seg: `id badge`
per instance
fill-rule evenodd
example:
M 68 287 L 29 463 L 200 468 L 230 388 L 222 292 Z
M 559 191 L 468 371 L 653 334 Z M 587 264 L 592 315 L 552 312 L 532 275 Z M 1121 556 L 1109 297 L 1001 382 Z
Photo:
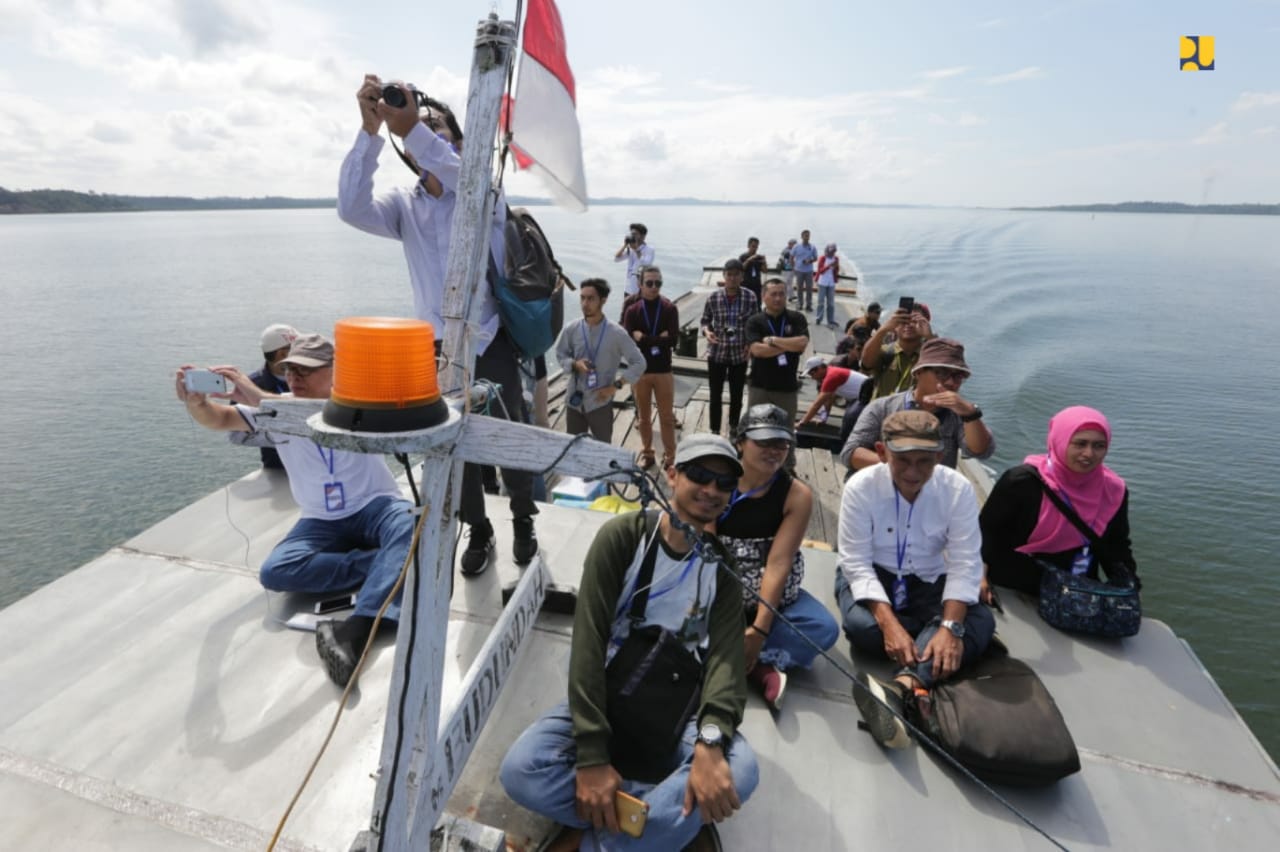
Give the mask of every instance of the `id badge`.
M 1090 546 L 1085 546 L 1074 557 L 1072 563 L 1072 574 L 1077 575 L 1081 575 L 1086 574 L 1090 566 L 1091 560 Z
M 684 641 L 698 641 L 706 634 L 707 626 L 707 610 L 704 609 L 696 613 L 688 615 L 681 626 L 679 633 L 680 638 Z
M 895 611 L 901 611 L 905 609 L 907 605 L 907 584 L 905 576 L 897 576 L 893 583 L 892 590 L 893 607 Z
M 586 374 L 585 386 L 589 390 L 593 390 L 597 389 L 599 380 L 597 372 L 593 370 Z
M 787 355 L 785 353 L 777 355 L 777 362 L 779 366 L 786 367 L 788 366 Z
M 660 347 L 656 346 L 651 346 L 650 354 L 653 356 L 658 356 L 660 353 Z
M 345 509 L 345 493 L 343 483 L 336 481 L 324 484 L 324 494 L 326 510 L 332 512 L 337 511 L 341 511 Z

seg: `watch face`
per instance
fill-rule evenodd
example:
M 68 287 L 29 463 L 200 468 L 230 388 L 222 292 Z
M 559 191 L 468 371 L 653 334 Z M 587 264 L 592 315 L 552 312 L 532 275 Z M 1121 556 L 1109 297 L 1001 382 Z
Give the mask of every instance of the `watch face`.
M 719 744 L 722 738 L 722 733 L 718 726 L 713 723 L 709 723 L 702 726 L 699 732 L 699 739 L 708 744 Z

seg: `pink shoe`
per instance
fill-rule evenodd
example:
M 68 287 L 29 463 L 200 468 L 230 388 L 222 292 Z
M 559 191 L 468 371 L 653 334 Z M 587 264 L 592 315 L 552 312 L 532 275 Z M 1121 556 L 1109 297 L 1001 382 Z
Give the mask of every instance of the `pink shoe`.
M 751 673 L 751 680 L 761 688 L 765 702 L 775 712 L 780 710 L 787 683 L 787 675 L 768 664 L 757 664 Z

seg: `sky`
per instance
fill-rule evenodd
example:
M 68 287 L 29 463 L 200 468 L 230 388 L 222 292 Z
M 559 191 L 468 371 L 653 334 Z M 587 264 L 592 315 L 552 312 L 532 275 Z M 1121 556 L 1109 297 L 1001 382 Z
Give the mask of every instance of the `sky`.
M 592 197 L 694 197 L 712 200 L 1011 206 L 1149 200 L 1194 203 L 1280 203 L 1280 0 L 1031 0 L 957 3 L 844 0 L 651 0 L 630 6 L 603 0 L 558 0 L 577 89 L 588 188 Z M 463 112 L 476 24 L 492 11 L 513 19 L 516 0 L 353 3 L 348 0 L 0 0 L 0 187 L 16 190 L 48 188 L 140 195 L 334 197 L 339 165 L 360 127 L 354 94 L 365 72 L 412 82 Z M 1179 38 L 1187 34 L 1215 37 L 1215 71 L 1180 72 Z M 546 196 L 534 175 L 507 175 L 509 194 Z M 387 149 L 379 183 L 409 179 Z

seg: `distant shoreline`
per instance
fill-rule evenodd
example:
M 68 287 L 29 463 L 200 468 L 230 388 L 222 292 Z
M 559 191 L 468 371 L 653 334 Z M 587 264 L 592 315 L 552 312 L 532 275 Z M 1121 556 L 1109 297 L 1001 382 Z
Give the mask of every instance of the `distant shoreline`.
M 336 206 L 336 198 L 301 199 L 271 196 L 256 198 L 198 198 L 174 196 L 132 196 L 45 189 L 26 191 L 11 191 L 0 187 L 0 215 L 115 212 L 332 208 Z M 1155 213 L 1226 215 L 1280 215 L 1280 204 L 1192 204 L 1144 201 L 1101 204 L 977 208 L 1026 212 Z M 846 203 L 825 203 L 801 201 L 757 202 L 722 201 L 683 197 L 656 199 L 608 197 L 589 200 L 593 206 L 742 206 L 904 209 L 942 209 L 945 205 Z M 511 196 L 508 201 L 514 205 L 540 206 L 552 204 L 549 199 Z

